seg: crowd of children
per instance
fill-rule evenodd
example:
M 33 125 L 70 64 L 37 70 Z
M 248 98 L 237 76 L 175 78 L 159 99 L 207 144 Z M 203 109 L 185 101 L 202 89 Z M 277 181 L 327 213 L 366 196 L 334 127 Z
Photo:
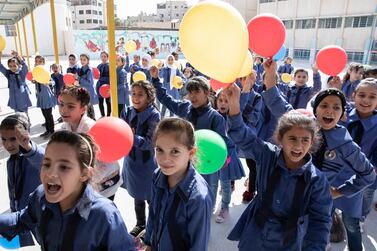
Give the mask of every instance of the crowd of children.
M 312 85 L 307 85 L 309 74 L 305 69 L 294 69 L 289 56 L 278 70 L 275 61 L 256 57 L 253 72 L 225 88 L 213 92 L 207 78 L 187 62 L 185 69 L 178 60 L 178 53 L 169 55 L 163 65 L 151 65 L 156 53 L 134 55 L 132 65 L 128 55 L 117 55 L 116 67 L 119 117 L 128 123 L 134 134 L 133 146 L 120 168 L 118 162 L 106 163 L 96 159 L 97 145 L 87 133 L 96 122 L 93 104 L 98 105 L 102 117 L 111 115 L 111 99 L 100 95 L 100 87 L 109 83 L 108 53 L 102 51 L 98 82 L 95 84 L 89 56 L 71 54 L 66 72 L 74 75 L 76 82 L 71 86 L 64 86 L 62 67 L 56 64 L 51 65 L 51 79 L 46 85 L 34 81 L 38 106 L 44 115 L 46 131 L 40 136 L 50 140 L 44 149 L 31 140 L 28 109 L 31 105 L 29 88 L 26 82 L 27 66 L 18 53 L 14 52 L 7 63 L 8 69 L 0 63 L 0 70 L 8 80 L 9 96 L 8 106 L 17 112 L 1 120 L 0 131 L 3 147 L 11 154 L 7 162 L 8 186 L 11 214 L 0 214 L 0 234 L 9 240 L 19 234 L 21 246 L 34 245 L 32 234 L 43 250 L 208 250 L 212 215 L 214 211 L 220 182 L 221 203 L 215 221 L 220 224 L 228 219 L 230 202 L 236 181 L 246 176 L 240 158 L 245 158 L 249 174 L 241 201 L 249 204 L 233 228 L 229 230 L 228 240 L 238 241 L 238 250 L 327 250 L 332 239 L 333 220 L 340 209 L 350 251 L 362 251 L 361 227 L 372 207 L 376 188 L 377 146 L 377 69 L 365 69 L 361 64 L 351 63 L 342 81 L 339 77 L 329 77 L 326 88 L 322 90 L 321 77 L 316 66 L 312 67 L 313 72 Z M 226 144 L 228 155 L 222 168 L 213 174 L 201 175 L 195 170 L 196 150 L 194 131 L 201 129 L 213 130 L 223 138 Z M 112 201 L 120 185 L 134 200 L 136 224 L 129 233 L 120 213 Z M 52 110 L 58 104 L 62 129 L 56 132 Z M 134 82 L 132 76 L 137 71 L 145 72 L 146 80 Z M 293 75 L 293 85 L 283 83 L 280 79 L 281 74 Z M 43 56 L 35 56 L 35 66 L 46 64 Z M 178 89 L 174 82 L 176 76 L 182 77 L 182 88 Z M 170 118 L 164 118 L 167 109 L 170 113 Z M 146 216 L 146 205 L 150 212 Z

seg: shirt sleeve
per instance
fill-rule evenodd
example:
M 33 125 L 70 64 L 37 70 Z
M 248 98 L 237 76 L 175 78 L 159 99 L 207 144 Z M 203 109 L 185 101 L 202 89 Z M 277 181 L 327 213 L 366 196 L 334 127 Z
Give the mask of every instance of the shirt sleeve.
M 278 119 L 285 113 L 293 109 L 292 105 L 288 103 L 280 93 L 277 87 L 276 86 L 262 93 L 263 101 L 274 116 L 277 120 Z
M 160 117 L 158 113 L 154 113 L 151 118 L 147 120 L 148 126 L 148 130 L 146 136 L 140 136 L 135 134 L 134 137 L 134 143 L 133 145 L 141 150 L 152 150 L 153 148 L 153 144 L 152 139 L 155 129 L 157 125 L 160 120 Z

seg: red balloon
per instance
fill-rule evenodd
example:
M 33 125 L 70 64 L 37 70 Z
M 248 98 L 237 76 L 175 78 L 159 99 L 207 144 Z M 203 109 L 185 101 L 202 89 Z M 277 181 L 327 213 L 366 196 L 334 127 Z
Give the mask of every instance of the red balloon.
M 110 96 L 110 85 L 106 84 L 103 85 L 99 88 L 99 92 L 102 97 L 105 98 L 109 98 Z
M 100 71 L 96 68 L 94 67 L 92 68 L 93 72 L 94 79 L 99 79 L 100 77 Z
M 322 71 L 324 73 L 331 76 L 337 76 L 344 68 L 347 62 L 347 56 L 346 51 L 342 48 L 338 46 L 334 45 L 330 45 L 322 48 L 318 53 L 316 57 L 316 62 L 318 69 Z
M 224 83 L 214 79 L 210 79 L 210 84 L 213 90 L 216 91 L 222 88 L 224 89 L 230 85 L 232 83 Z
M 68 86 L 73 85 L 75 81 L 75 77 L 74 74 L 70 73 L 68 73 L 63 76 L 63 81 L 67 87 Z
M 106 117 L 98 120 L 91 128 L 88 133 L 88 134 L 92 136 L 96 143 L 99 149 L 97 157 L 100 160 L 104 162 L 111 162 L 116 161 L 123 157 L 127 155 L 131 149 L 133 145 L 134 136 L 132 131 L 130 127 L 124 120 L 114 117 Z
M 26 79 L 30 81 L 32 81 L 33 78 L 32 73 L 31 71 L 28 71 L 26 75 Z
M 286 31 L 283 23 L 280 18 L 272 14 L 265 13 L 256 16 L 250 20 L 247 26 L 249 35 L 249 48 L 255 53 L 265 57 L 271 58 L 279 51 L 283 44 L 285 40 Z

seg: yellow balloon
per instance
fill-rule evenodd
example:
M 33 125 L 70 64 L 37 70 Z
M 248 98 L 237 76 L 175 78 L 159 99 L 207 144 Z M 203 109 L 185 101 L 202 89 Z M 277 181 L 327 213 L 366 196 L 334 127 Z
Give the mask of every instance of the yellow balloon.
M 44 84 L 48 84 L 50 80 L 51 76 L 48 70 L 46 69 L 41 65 L 37 66 L 32 70 L 32 73 L 33 79 L 39 83 Z
M 250 74 L 253 69 L 253 57 L 249 50 L 246 56 L 241 70 L 238 76 L 239 77 L 244 77 Z
M 183 81 L 181 77 L 179 76 L 175 76 L 173 79 L 172 83 L 173 87 L 177 89 L 181 89 L 183 86 Z
M 153 59 L 152 61 L 152 65 L 158 67 L 160 63 L 160 60 L 156 59 Z
M 136 41 L 130 40 L 128 41 L 127 41 L 124 47 L 125 47 L 125 51 L 128 53 L 132 53 L 132 52 L 136 51 L 137 46 L 135 42 Z
M 0 51 L 3 51 L 4 50 L 6 46 L 6 42 L 4 37 L 2 36 L 0 36 Z
M 287 73 L 283 73 L 281 76 L 281 80 L 285 83 L 289 83 L 292 79 L 291 75 Z
M 229 83 L 238 77 L 248 50 L 248 32 L 245 22 L 239 12 L 229 4 L 221 1 L 208 0 L 200 2 L 189 9 L 184 16 L 181 23 L 179 33 L 179 39 L 181 48 L 187 60 L 199 71 L 210 77 L 222 82 Z
M 147 79 L 147 78 L 145 73 L 141 71 L 138 71 L 134 73 L 133 76 L 133 80 L 134 82 L 143 81 Z

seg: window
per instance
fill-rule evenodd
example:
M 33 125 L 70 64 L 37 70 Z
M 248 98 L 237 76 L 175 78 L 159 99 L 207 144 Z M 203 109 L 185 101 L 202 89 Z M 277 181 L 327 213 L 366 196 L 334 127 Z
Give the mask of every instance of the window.
M 342 18 L 320 18 L 318 24 L 318 28 L 323 28 L 327 29 L 332 28 L 340 28 L 342 24 Z
M 86 10 L 86 14 L 91 14 L 91 10 Z
M 179 17 L 179 14 L 176 14 L 176 17 Z
M 80 22 L 79 20 L 80 24 L 84 24 L 85 22 L 85 20 L 80 20 Z
M 99 24 L 102 24 L 102 20 L 99 20 Z
M 95 10 L 94 10 L 91 12 L 95 15 L 97 15 L 99 13 Z
M 98 6 L 101 7 L 102 5 L 102 3 L 98 3 Z
M 351 52 L 347 51 L 347 55 L 349 63 L 350 62 L 355 62 L 362 63 L 363 58 L 363 54 L 365 53 L 361 52 Z
M 362 27 L 368 27 L 372 26 L 374 16 L 358 16 L 356 17 L 347 17 L 345 20 L 345 26 L 346 28 L 349 27 L 357 28 Z
M 15 25 L 5 25 L 5 30 L 6 36 L 17 36 L 16 29 L 15 30 Z
M 286 29 L 292 29 L 293 27 L 293 20 L 283 20 L 284 25 Z
M 84 11 L 83 10 L 79 10 L 79 14 L 84 14 Z
M 175 9 L 179 8 L 177 7 L 179 6 L 174 6 Z
M 294 58 L 297 59 L 305 60 L 309 60 L 310 54 L 310 50 L 304 49 L 294 49 Z
M 377 53 L 376 52 L 372 52 L 370 56 L 370 64 L 375 65 L 377 65 Z
M 102 11 L 99 11 L 99 15 L 102 15 Z
M 277 0 L 261 0 L 258 2 L 263 3 L 274 2 Z
M 98 24 L 98 20 L 97 19 L 93 19 L 93 23 L 96 24 Z
M 74 25 L 75 24 L 75 20 L 73 20 Z
M 92 22 L 92 20 L 91 19 L 87 19 L 86 22 L 87 24 L 91 24 Z
M 303 19 L 301 20 L 296 20 L 296 29 L 311 29 L 315 28 L 316 24 L 316 19 Z

